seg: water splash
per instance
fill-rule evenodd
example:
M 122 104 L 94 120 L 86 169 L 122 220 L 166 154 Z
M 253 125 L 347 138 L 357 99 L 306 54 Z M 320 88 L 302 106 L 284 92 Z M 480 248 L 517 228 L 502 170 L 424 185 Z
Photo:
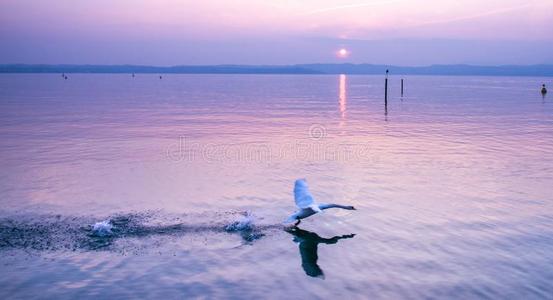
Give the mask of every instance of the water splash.
M 109 219 L 99 222 L 95 223 L 92 227 L 93 234 L 100 236 L 106 236 L 114 234 L 112 233 L 113 225 L 111 224 Z
M 230 224 L 226 226 L 225 225 L 225 230 L 229 232 L 248 230 L 250 230 L 254 228 L 255 217 L 253 215 L 250 211 L 246 211 L 240 218 Z
M 242 216 L 235 221 L 225 226 L 225 231 L 230 232 L 235 232 L 239 233 L 244 241 L 250 243 L 263 237 L 265 234 L 261 232 L 260 228 L 255 225 L 256 218 L 250 211 L 246 211 Z
M 225 233 L 238 234 L 245 243 L 250 244 L 264 236 L 266 231 L 280 229 L 281 225 L 258 225 L 256 217 L 250 212 L 232 212 L 195 215 L 188 215 L 175 217 L 149 211 L 138 213 L 112 215 L 99 222 L 97 218 L 84 216 L 36 215 L 21 215 L 9 217 L 0 217 L 0 250 L 17 249 L 24 249 L 42 251 L 125 251 L 125 244 L 139 245 L 138 249 L 151 248 L 162 243 L 158 242 L 165 237 L 174 240 L 187 236 L 193 238 L 199 236 L 203 238 Z M 215 220 L 205 224 L 194 223 L 199 219 L 206 219 Z M 235 218 L 234 222 L 229 217 Z

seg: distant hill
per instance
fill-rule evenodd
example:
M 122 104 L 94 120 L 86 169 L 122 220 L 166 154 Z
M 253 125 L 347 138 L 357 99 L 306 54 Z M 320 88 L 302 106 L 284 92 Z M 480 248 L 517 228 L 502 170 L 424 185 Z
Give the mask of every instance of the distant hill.
M 308 65 L 298 65 L 299 67 L 327 74 L 384 74 L 387 68 L 391 74 L 422 75 L 470 75 L 493 76 L 553 76 L 553 65 L 537 65 L 519 66 L 515 65 L 495 66 L 452 65 L 435 65 L 419 67 L 388 66 L 382 65 L 359 64 L 312 64 Z
M 261 65 L 257 66 L 251 65 L 174 66 L 168 67 L 131 65 L 38 65 L 16 64 L 5 64 L 0 66 L 0 73 L 135 73 L 184 74 L 384 74 L 387 69 L 393 74 L 402 75 L 469 75 L 492 76 L 544 76 L 553 77 L 553 65 L 530 65 L 526 66 L 518 65 L 490 66 L 456 65 L 435 65 L 419 67 L 392 66 L 365 64 L 305 64 L 281 66 Z
M 302 68 L 298 66 L 259 66 L 237 65 L 190 66 L 175 66 L 167 67 L 151 66 L 129 65 L 36 65 L 14 64 L 8 65 L 0 65 L 0 73 L 157 73 L 166 74 L 170 73 L 179 74 L 319 74 L 319 72 Z

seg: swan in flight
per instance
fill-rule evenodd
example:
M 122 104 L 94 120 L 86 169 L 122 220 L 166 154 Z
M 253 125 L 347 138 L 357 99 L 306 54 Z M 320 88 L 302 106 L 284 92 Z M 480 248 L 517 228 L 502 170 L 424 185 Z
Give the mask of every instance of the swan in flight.
M 348 210 L 355 210 L 354 206 L 347 206 L 336 204 L 320 204 L 315 201 L 308 188 L 307 183 L 305 179 L 299 179 L 295 181 L 294 194 L 295 204 L 300 209 L 290 216 L 285 222 L 286 223 L 297 222 L 293 225 L 296 226 L 300 224 L 301 220 L 317 213 L 321 212 L 326 209 L 333 208 L 340 208 Z

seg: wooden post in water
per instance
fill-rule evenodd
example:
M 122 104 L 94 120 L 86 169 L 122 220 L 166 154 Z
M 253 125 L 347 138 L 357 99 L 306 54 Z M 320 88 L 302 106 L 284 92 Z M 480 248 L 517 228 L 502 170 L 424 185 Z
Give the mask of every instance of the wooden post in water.
M 388 78 L 386 78 L 385 81 L 385 104 L 387 105 L 388 88 Z
M 405 80 L 401 79 L 401 95 L 403 98 L 404 90 L 404 81 Z
M 386 70 L 386 79 L 384 79 L 384 105 L 388 106 L 388 70 Z
M 385 85 L 385 106 L 387 109 L 387 105 L 388 89 L 388 76 L 389 70 L 386 70 Z

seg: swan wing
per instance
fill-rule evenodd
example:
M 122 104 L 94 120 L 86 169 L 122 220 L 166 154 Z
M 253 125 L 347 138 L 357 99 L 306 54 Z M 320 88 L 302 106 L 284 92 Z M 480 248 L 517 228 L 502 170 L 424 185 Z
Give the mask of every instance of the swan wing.
M 309 208 L 310 207 L 314 208 L 314 210 L 319 211 L 318 206 L 315 201 L 308 188 L 307 183 L 305 179 L 299 179 L 295 181 L 294 194 L 295 202 L 297 206 L 301 209 Z

